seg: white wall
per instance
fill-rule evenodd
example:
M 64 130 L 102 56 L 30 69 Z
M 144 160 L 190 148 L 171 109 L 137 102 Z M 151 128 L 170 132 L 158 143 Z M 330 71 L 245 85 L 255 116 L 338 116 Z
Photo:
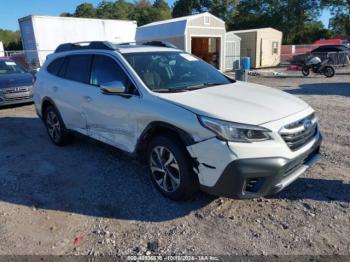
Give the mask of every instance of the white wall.
M 23 44 L 24 48 L 28 51 L 27 46 L 36 50 L 38 54 L 40 65 L 45 61 L 47 55 L 52 53 L 61 43 L 91 41 L 109 41 L 114 43 L 131 42 L 135 41 L 135 37 L 137 25 L 135 21 L 109 20 L 74 18 L 39 16 L 30 16 L 32 17 L 21 19 L 19 20 Z M 28 29 L 29 24 L 28 20 L 32 21 L 33 30 Z M 34 41 L 34 45 L 29 42 Z
M 4 51 L 4 47 L 2 42 L 0 40 L 0 57 L 1 57 L 5 56 Z

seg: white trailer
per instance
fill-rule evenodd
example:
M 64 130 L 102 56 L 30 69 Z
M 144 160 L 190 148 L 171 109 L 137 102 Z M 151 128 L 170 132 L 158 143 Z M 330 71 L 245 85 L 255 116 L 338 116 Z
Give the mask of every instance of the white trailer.
M 1 57 L 5 56 L 3 43 L 0 41 L 0 57 Z
M 31 16 L 33 15 L 18 19 L 21 32 L 22 43 L 28 63 L 33 65 L 40 66 L 44 63 L 47 55 L 51 53 L 62 43 L 74 42 L 97 41 L 109 41 L 114 43 L 131 42 L 135 41 L 135 37 L 137 25 L 137 21 L 114 20 L 64 17 L 44 16 Z

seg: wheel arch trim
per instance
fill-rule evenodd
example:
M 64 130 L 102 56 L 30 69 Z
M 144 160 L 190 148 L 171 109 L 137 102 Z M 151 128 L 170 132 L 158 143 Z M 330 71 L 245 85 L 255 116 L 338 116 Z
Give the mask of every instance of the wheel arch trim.
M 61 114 L 55 102 L 49 97 L 45 97 L 42 99 L 41 108 L 41 112 L 42 118 L 45 122 L 44 117 L 45 114 L 43 105 L 46 103 L 48 103 L 52 105 L 56 110 L 59 116 L 59 117 L 63 123 L 65 128 L 66 128 L 66 126 L 63 119 Z
M 184 144 L 186 146 L 188 146 L 194 144 L 195 142 L 194 138 L 187 132 L 184 130 L 180 128 L 166 122 L 160 121 L 154 121 L 150 123 L 146 126 L 146 127 L 142 132 L 137 141 L 135 152 L 137 154 L 144 148 L 145 144 L 145 143 L 150 135 L 157 130 L 162 129 L 167 129 L 172 132 L 176 133 L 181 140 Z

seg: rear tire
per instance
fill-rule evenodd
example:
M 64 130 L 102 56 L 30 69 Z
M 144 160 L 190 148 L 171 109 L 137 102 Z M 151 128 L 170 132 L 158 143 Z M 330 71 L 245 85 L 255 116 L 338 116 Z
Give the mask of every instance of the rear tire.
M 325 66 L 323 71 L 325 76 L 328 78 L 333 77 L 335 74 L 335 69 L 331 66 Z
M 302 74 L 305 76 L 309 76 L 310 72 L 310 69 L 308 67 L 304 66 L 302 69 Z
M 151 178 L 157 189 L 165 196 L 176 201 L 187 200 L 193 198 L 199 189 L 199 184 L 197 176 L 194 172 L 192 162 L 189 155 L 181 142 L 176 139 L 171 138 L 167 136 L 157 136 L 150 143 L 147 150 L 147 158 L 148 166 Z
M 56 108 L 52 106 L 48 106 L 45 112 L 44 117 L 45 123 L 47 130 L 48 133 L 51 140 L 55 145 L 62 146 L 69 144 L 71 141 L 71 135 L 65 127 L 64 123 L 61 117 Z

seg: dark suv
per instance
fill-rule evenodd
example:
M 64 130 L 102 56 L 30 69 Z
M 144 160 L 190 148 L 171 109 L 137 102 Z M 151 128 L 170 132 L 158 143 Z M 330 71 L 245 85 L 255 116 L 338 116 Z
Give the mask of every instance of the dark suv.
M 311 51 L 311 53 L 321 53 L 338 52 L 347 52 L 350 56 L 350 49 L 343 45 L 325 45 L 318 47 Z

